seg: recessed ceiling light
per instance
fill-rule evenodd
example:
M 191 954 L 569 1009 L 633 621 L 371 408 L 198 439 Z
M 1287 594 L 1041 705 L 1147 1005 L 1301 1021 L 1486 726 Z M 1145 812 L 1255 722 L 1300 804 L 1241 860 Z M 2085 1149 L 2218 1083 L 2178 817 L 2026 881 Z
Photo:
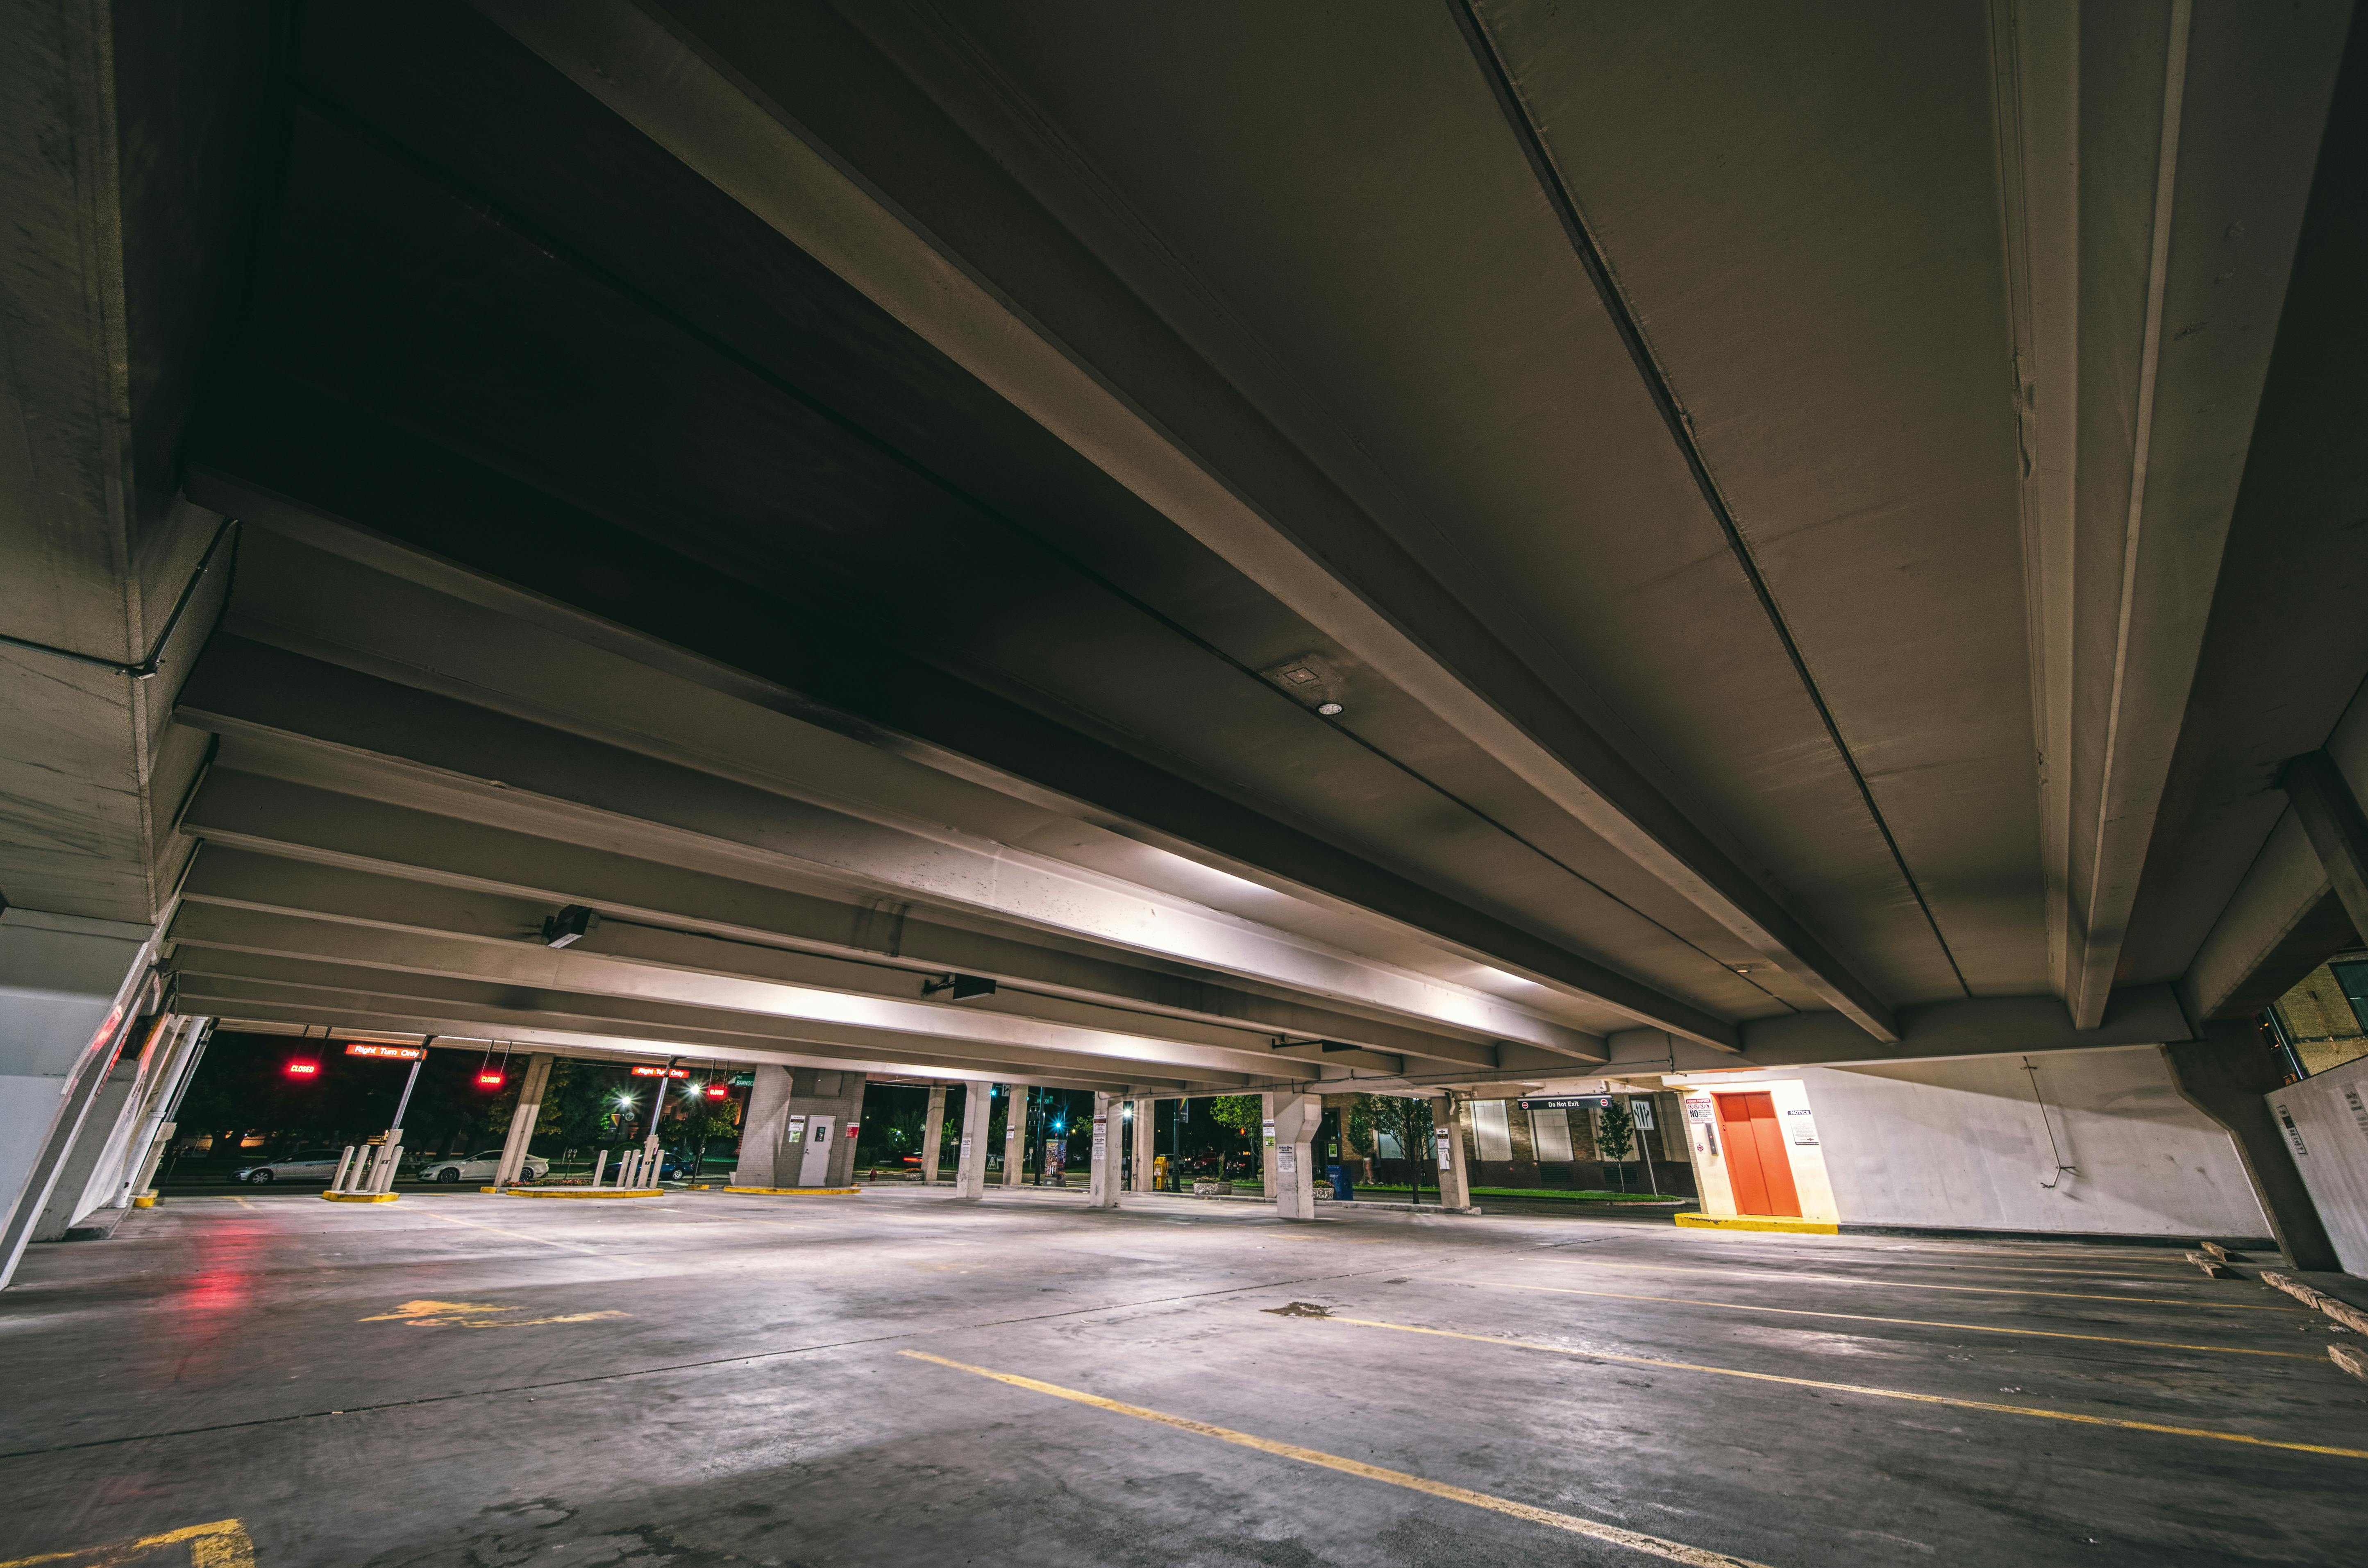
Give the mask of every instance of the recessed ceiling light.
M 1313 670 L 1304 666 L 1295 666 L 1282 671 L 1283 677 L 1296 684 L 1304 685 L 1315 681 L 1317 677 Z
M 1338 702 L 1326 702 L 1320 705 L 1316 710 L 1321 716 L 1333 717 L 1341 714 L 1344 710 L 1343 705 Z

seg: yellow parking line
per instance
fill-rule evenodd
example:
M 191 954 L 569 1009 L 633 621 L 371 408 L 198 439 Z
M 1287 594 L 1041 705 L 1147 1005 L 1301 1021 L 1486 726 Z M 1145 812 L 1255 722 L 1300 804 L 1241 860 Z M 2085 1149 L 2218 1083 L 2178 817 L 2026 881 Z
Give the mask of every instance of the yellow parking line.
M 2236 1347 L 1923 1320 L 1774 1307 L 1684 1298 L 1673 1298 L 1499 1281 L 1474 1281 L 1487 1287 L 1601 1298 L 1695 1306 L 1737 1311 L 1947 1329 L 1960 1331 L 2074 1340 L 2151 1347 L 2289 1358 L 2318 1363 L 2324 1359 L 2321 1356 L 2248 1347 Z
M 2091 1279 L 2123 1278 L 2156 1283 L 2163 1283 L 2194 1275 L 2192 1266 L 2180 1262 L 2180 1272 L 2167 1270 L 2159 1277 L 2149 1278 L 2137 1269 L 2069 1268 L 1987 1264 L 1958 1261 L 1945 1262 L 1885 1259 L 1891 1267 L 1927 1269 L 1959 1269 L 1978 1272 L 2004 1272 L 2072 1277 Z
M 1515 1348 L 1639 1366 L 1725 1376 L 1827 1392 L 1838 1392 L 1964 1409 L 2056 1420 L 2076 1424 L 2187 1437 L 2306 1453 L 2368 1460 L 2368 1450 L 2263 1438 L 2244 1434 L 2118 1418 L 1758 1372 L 1661 1358 L 1569 1347 L 1523 1340 L 1328 1314 L 1320 1321 L 1470 1341 Z
M 1531 1522 L 1699 1568 L 1766 1568 L 1748 1560 L 1706 1551 L 1577 1516 L 1554 1511 L 1210 1424 L 1116 1401 L 1019 1375 L 995 1370 L 907 1348 L 902 1356 L 982 1376 L 1006 1384 L 1365 1479 L 1377 1481 Z
M 0 1568 L 21 1568 L 78 1557 L 91 1559 L 82 1568 L 106 1568 L 139 1552 L 162 1546 L 188 1542 L 192 1568 L 254 1568 L 255 1557 L 252 1542 L 237 1518 L 183 1528 L 131 1541 L 77 1551 L 51 1552 L 0 1562 Z
M 1651 1272 L 1713 1275 L 1747 1278 L 1772 1283 L 1810 1282 L 1889 1290 L 1915 1290 L 2015 1295 L 2057 1299 L 2110 1301 L 2125 1304 L 2161 1304 L 2206 1309 L 2292 1312 L 2301 1310 L 2268 1304 L 2039 1290 L 2013 1288 L 1905 1282 L 1755 1269 L 1643 1265 L 1594 1260 L 1558 1259 L 1570 1267 Z

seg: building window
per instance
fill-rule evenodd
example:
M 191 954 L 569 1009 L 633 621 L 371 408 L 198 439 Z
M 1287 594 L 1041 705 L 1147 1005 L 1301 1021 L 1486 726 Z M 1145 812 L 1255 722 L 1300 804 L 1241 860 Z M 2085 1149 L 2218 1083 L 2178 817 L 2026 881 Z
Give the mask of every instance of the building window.
M 1574 1158 L 1567 1111 L 1564 1109 L 1538 1109 L 1529 1112 L 1538 1159 L 1542 1164 L 1571 1163 Z
M 1508 1127 L 1508 1102 L 1501 1100 L 1472 1102 L 1472 1122 L 1478 1159 L 1485 1162 L 1509 1162 L 1513 1156 Z

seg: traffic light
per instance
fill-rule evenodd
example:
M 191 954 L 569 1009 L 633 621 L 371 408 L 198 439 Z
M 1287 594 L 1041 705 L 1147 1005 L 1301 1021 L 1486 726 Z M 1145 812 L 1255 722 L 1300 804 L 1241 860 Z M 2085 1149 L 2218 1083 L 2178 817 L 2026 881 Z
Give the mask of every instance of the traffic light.
M 285 1065 L 285 1072 L 289 1077 L 302 1080 L 312 1080 L 319 1074 L 320 1065 L 317 1060 L 291 1059 Z

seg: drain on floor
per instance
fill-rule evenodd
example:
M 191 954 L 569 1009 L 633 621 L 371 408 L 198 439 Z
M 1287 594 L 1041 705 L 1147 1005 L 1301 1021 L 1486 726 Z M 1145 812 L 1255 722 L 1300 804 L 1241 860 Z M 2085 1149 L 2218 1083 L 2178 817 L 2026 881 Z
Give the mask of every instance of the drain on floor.
M 1292 1301 L 1282 1307 L 1261 1310 L 1271 1314 L 1304 1318 L 1326 1318 L 1329 1316 L 1328 1310 L 1317 1304 L 1302 1301 Z

